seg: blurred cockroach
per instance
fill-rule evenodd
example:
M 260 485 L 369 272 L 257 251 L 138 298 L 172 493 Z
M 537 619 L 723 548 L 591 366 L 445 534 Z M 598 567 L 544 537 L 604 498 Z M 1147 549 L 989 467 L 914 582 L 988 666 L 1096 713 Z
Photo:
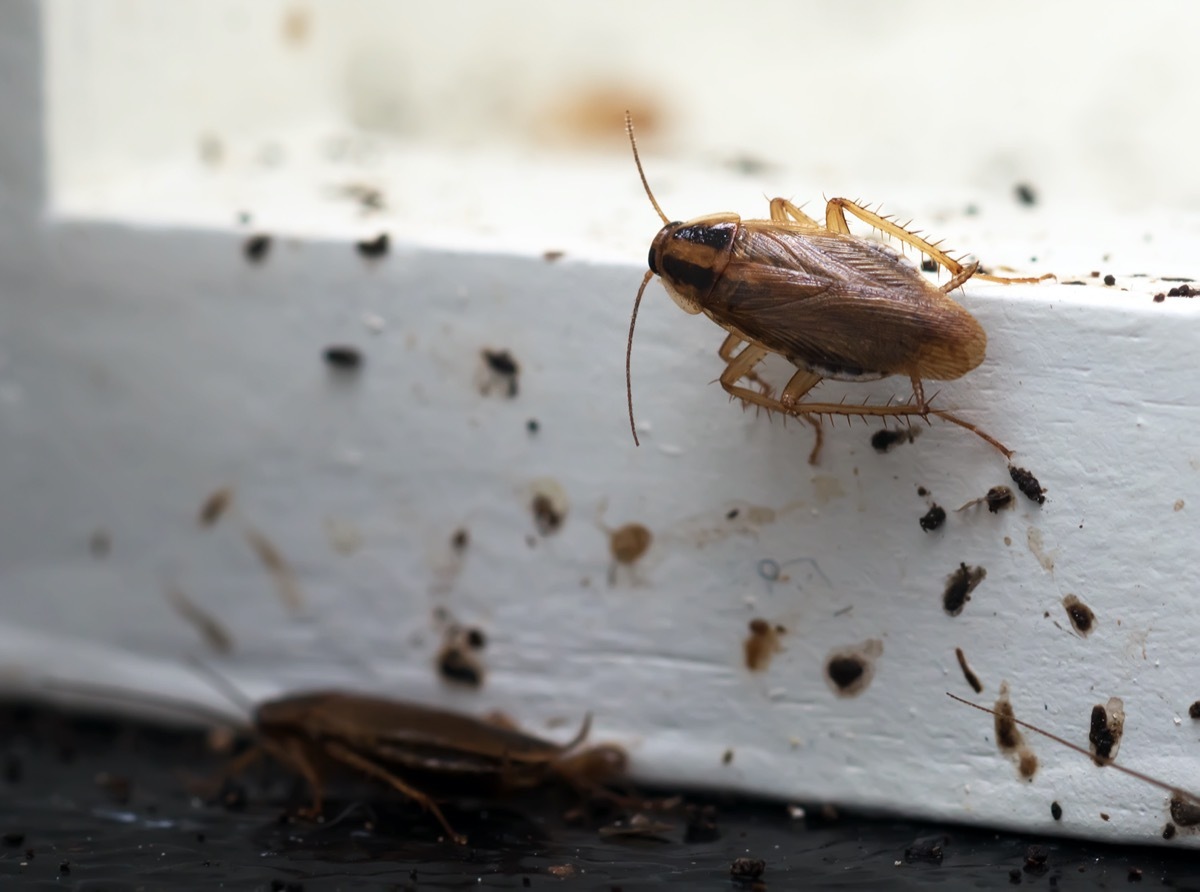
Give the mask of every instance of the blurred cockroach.
M 672 300 L 689 314 L 703 313 L 729 333 L 718 352 L 726 366 L 719 379 L 724 390 L 744 403 L 802 418 L 817 431 L 809 463 L 816 463 L 822 444 L 821 416 L 914 418 L 934 415 L 975 433 L 1009 458 L 1012 451 L 977 426 L 928 404 L 922 381 L 958 379 L 983 361 L 988 337 L 976 319 L 948 295 L 973 277 L 1001 283 L 1035 282 L 1047 278 L 1008 278 L 982 274 L 978 261 L 961 264 L 932 242 L 892 220 L 843 197 L 828 200 L 823 225 L 782 197 L 770 201 L 770 220 L 744 219 L 733 213 L 716 213 L 684 222 L 670 222 L 652 194 L 638 155 L 631 116 L 626 115 L 626 126 L 641 180 L 649 200 L 665 225 L 652 241 L 646 274 L 637 295 L 631 319 L 626 365 L 630 421 L 635 443 L 630 366 L 633 332 L 641 297 L 652 276 L 658 275 Z M 823 379 L 862 382 L 894 375 L 910 377 L 913 399 L 903 404 L 855 405 L 802 401 Z M 939 289 L 888 247 L 850 234 L 846 212 L 938 262 L 952 274 Z M 784 357 L 798 369 L 776 398 L 754 369 L 769 353 Z
M 223 776 L 235 777 L 266 754 L 301 776 L 307 782 L 313 801 L 301 814 L 313 818 L 322 812 L 327 777 L 333 770 L 346 769 L 392 788 L 430 813 L 454 842 L 465 845 L 466 838 L 454 830 L 431 795 L 415 784 L 432 788 L 451 787 L 477 794 L 505 794 L 536 787 L 556 777 L 584 792 L 597 792 L 624 773 L 628 759 L 623 749 L 611 743 L 580 749 L 590 730 L 591 716 L 586 716 L 576 736 L 562 745 L 508 727 L 431 707 L 369 695 L 336 691 L 301 692 L 251 705 L 232 685 L 209 670 L 207 674 L 223 693 L 247 710 L 253 746 L 231 762 Z M 77 693 L 128 700 L 130 695 L 98 686 L 74 684 L 57 687 Z M 192 715 L 206 711 L 191 704 L 166 704 Z

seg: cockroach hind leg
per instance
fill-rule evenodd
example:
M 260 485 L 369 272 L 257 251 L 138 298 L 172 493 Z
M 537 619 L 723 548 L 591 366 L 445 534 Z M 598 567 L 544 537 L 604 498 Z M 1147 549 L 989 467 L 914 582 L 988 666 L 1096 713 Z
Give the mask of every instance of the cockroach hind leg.
M 324 749 L 328 755 L 344 764 L 388 785 L 420 806 L 434 817 L 451 840 L 459 845 L 465 845 L 468 839 L 453 829 L 437 804 L 431 797 L 411 786 L 389 771 L 376 763 L 335 742 L 326 742 Z

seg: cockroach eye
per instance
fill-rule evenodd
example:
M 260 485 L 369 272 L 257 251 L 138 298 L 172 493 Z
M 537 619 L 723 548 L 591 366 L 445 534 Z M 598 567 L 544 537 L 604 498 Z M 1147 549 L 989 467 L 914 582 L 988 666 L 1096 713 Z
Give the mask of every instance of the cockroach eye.
M 649 270 L 657 275 L 661 275 L 656 265 L 656 252 L 655 247 L 653 244 L 649 250 L 648 263 Z

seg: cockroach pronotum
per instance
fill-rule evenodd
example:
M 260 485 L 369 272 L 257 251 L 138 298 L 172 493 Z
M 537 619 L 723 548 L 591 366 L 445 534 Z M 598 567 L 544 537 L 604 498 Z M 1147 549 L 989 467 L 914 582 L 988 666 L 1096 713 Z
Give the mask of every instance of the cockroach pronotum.
M 313 800 L 300 814 L 314 818 L 322 812 L 326 779 L 332 770 L 345 769 L 392 788 L 430 813 L 454 842 L 465 845 L 466 838 L 455 831 L 432 796 L 415 785 L 468 787 L 472 792 L 504 794 L 532 788 L 556 777 L 584 791 L 595 792 L 624 773 L 628 759 L 623 749 L 611 743 L 580 749 L 590 730 L 591 715 L 586 716 L 577 734 L 564 745 L 551 742 L 508 726 L 418 704 L 364 694 L 335 691 L 315 691 L 290 694 L 253 705 L 229 683 L 209 670 L 212 682 L 250 714 L 248 729 L 254 744 L 229 765 L 223 776 L 234 777 L 267 754 L 306 780 Z M 128 693 L 87 684 L 53 685 L 65 691 L 128 700 Z M 161 702 L 186 714 L 209 713 L 193 704 Z
M 783 198 L 770 200 L 770 220 L 744 219 L 733 213 L 715 213 L 685 222 L 670 222 L 652 193 L 638 154 L 631 116 L 626 113 L 626 126 L 638 171 L 647 196 L 664 225 L 651 244 L 647 271 L 637 295 L 631 319 L 626 364 L 630 422 L 635 442 L 639 442 L 633 418 L 630 364 L 634 325 L 643 292 L 652 277 L 658 275 L 672 300 L 689 314 L 703 313 L 729 333 L 717 352 L 726 365 L 718 380 L 730 396 L 767 410 L 802 418 L 814 427 L 817 436 L 809 460 L 815 465 L 822 445 L 821 416 L 893 418 L 908 421 L 934 415 L 975 433 L 1009 458 L 1013 452 L 972 423 L 931 406 L 924 393 L 923 380 L 955 380 L 977 367 L 985 357 L 987 337 L 979 322 L 948 295 L 972 278 L 1003 283 L 1029 283 L 1052 277 L 1011 278 L 982 274 L 978 262 L 961 263 L 913 230 L 845 198 L 828 199 L 823 225 Z M 909 377 L 914 397 L 902 404 L 862 405 L 803 401 L 823 379 L 862 382 L 894 375 Z M 950 280 L 938 288 L 887 246 L 850 234 L 846 213 L 928 256 L 951 272 Z M 771 353 L 782 356 L 798 369 L 776 397 L 754 368 Z

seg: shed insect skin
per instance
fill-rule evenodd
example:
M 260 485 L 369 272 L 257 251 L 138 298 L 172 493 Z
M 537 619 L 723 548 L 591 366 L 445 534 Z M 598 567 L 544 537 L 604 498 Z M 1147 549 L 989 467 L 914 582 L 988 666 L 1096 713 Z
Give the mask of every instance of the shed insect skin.
M 977 261 L 963 265 L 917 233 L 844 197 L 828 199 L 823 226 L 783 197 L 770 200 L 770 219 L 743 219 L 735 213 L 714 213 L 685 222 L 670 221 L 653 196 L 638 155 L 631 116 L 626 113 L 626 127 L 640 177 L 647 196 L 664 225 L 651 243 L 647 272 L 637 294 L 631 319 L 626 364 L 630 422 L 636 444 L 630 367 L 634 325 L 644 289 L 656 274 L 673 301 L 688 314 L 703 313 L 729 333 L 718 352 L 726 366 L 718 381 L 732 397 L 767 410 L 801 418 L 813 426 L 817 437 L 808 461 L 815 465 L 822 446 L 821 416 L 914 418 L 934 415 L 975 433 L 1009 458 L 1012 451 L 978 427 L 946 411 L 931 408 L 924 392 L 923 380 L 955 380 L 977 367 L 985 357 L 987 335 L 972 315 L 948 295 L 973 277 L 1000 283 L 1031 283 L 1054 277 L 1008 278 L 982 274 Z M 872 381 L 895 375 L 909 376 L 914 398 L 903 404 L 855 405 L 803 401 L 821 380 Z M 851 235 L 846 213 L 913 247 L 948 269 L 952 278 L 939 289 L 883 245 Z M 798 369 L 777 397 L 753 370 L 768 354 L 780 354 Z
M 1194 805 L 1200 806 L 1200 795 L 1188 791 L 1116 762 L 1114 758 L 1102 757 L 1087 749 L 1039 727 L 1008 715 L 1007 719 L 1028 730 L 1038 734 L 1080 754 L 1098 765 L 1108 767 L 1169 793 L 1173 799 L 1183 800 Z M 948 697 L 965 705 L 997 717 L 996 711 L 946 691 Z

